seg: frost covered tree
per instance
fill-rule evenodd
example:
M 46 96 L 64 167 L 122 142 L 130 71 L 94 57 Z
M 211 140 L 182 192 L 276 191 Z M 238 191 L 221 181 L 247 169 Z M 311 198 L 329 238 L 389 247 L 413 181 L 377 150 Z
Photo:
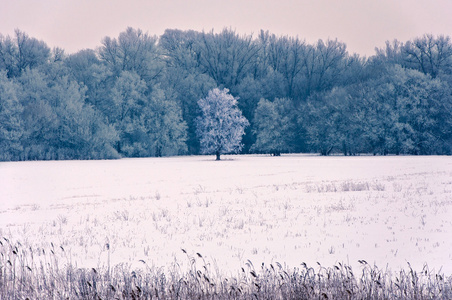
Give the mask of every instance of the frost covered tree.
M 294 150 L 296 127 L 296 116 L 293 101 L 286 98 L 278 98 L 273 101 L 270 101 L 262 98 L 259 102 L 255 111 L 254 121 L 255 125 L 254 133 L 256 134 L 256 141 L 251 150 L 260 152 L 269 153 L 275 156 L 279 156 L 283 152 L 288 152 Z
M 220 160 L 220 155 L 224 153 L 240 151 L 243 146 L 241 142 L 245 127 L 249 125 L 248 121 L 237 107 L 237 99 L 230 95 L 228 89 L 221 90 L 216 88 L 209 92 L 208 96 L 198 101 L 201 112 L 201 116 L 196 119 L 197 127 L 197 133 L 200 139 L 201 151 L 205 154 L 216 154 L 216 160 Z
M 133 72 L 138 74 L 141 79 L 145 81 L 147 85 L 153 84 L 161 75 L 164 65 L 161 58 L 160 48 L 157 45 L 157 37 L 148 34 L 143 32 L 139 29 L 135 29 L 128 27 L 125 31 L 120 33 L 118 38 L 105 37 L 102 41 L 102 45 L 98 51 L 100 59 L 107 65 L 108 69 L 112 71 L 115 76 L 120 76 L 123 71 Z
M 7 160 L 17 159 L 22 150 L 20 140 L 23 134 L 23 128 L 21 124 L 21 114 L 23 109 L 17 97 L 18 89 L 17 85 L 8 79 L 5 71 L 0 71 L 0 161 Z
M 186 143 L 187 137 L 187 126 L 182 117 L 182 112 L 180 107 L 170 94 L 156 87 L 149 97 L 149 106 L 143 110 L 146 116 L 145 125 L 149 141 L 149 155 L 158 157 L 163 156 L 179 155 L 187 152 L 187 147 Z
M 144 109 L 147 105 L 147 99 L 145 94 L 146 90 L 146 85 L 136 72 L 123 71 L 117 80 L 111 92 L 111 97 L 113 104 L 107 114 L 109 122 L 114 125 L 115 129 L 119 134 L 119 140 L 116 145 L 116 149 L 119 154 L 127 156 L 144 156 L 147 148 L 144 144 L 146 139 L 146 129 L 144 123 L 145 117 L 143 113 Z
M 6 69 L 8 78 L 18 77 L 27 69 L 31 69 L 45 64 L 49 60 L 51 52 L 49 47 L 44 42 L 28 36 L 27 34 L 17 29 L 16 29 L 13 37 L 8 36 L 4 38 L 0 33 L 0 69 Z
M 23 109 L 20 115 L 23 132 L 21 139 L 22 153 L 16 159 L 34 160 L 53 159 L 86 159 L 115 158 L 120 157 L 112 146 L 117 140 L 117 135 L 113 127 L 105 124 L 97 112 L 89 105 L 85 104 L 85 88 L 67 76 L 49 76 L 53 72 L 58 74 L 59 66 L 51 65 L 44 73 L 36 69 L 27 69 L 17 80 L 20 91 L 18 95 Z

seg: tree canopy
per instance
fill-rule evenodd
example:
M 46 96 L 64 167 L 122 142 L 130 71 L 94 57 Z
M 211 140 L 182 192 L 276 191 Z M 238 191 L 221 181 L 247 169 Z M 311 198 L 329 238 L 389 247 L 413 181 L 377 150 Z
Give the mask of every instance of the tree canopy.
M 346 44 L 336 38 L 309 43 L 299 37 L 279 36 L 263 30 L 256 35 L 242 35 L 231 29 L 203 32 L 168 29 L 159 37 L 128 27 L 116 37 L 104 37 L 97 49 L 85 49 L 69 55 L 59 48 L 51 49 L 45 43 L 17 29 L 12 36 L 0 36 L 0 160 L 59 159 L 89 159 L 196 154 L 210 152 L 270 153 L 276 155 L 286 152 L 342 153 L 349 156 L 362 153 L 379 154 L 452 154 L 452 42 L 450 37 L 427 34 L 408 41 L 389 41 L 371 57 L 363 57 L 347 52 Z M 233 111 L 234 120 L 248 119 L 249 127 L 242 121 L 238 131 L 228 133 L 235 136 L 233 146 L 223 145 L 213 151 L 200 132 L 201 120 L 206 118 L 207 99 L 219 97 L 218 108 L 225 109 L 223 118 Z

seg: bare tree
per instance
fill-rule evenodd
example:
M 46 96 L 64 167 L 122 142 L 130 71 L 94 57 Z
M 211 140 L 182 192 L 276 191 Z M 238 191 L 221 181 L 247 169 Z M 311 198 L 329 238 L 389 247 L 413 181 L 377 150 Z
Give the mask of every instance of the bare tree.
M 21 75 L 23 71 L 29 68 L 33 68 L 42 64 L 47 63 L 50 57 L 50 48 L 42 41 L 30 37 L 25 33 L 16 28 L 13 39 L 9 36 L 5 37 L 0 36 L 0 67 L 3 66 L 7 71 L 8 77 L 16 77 Z
M 157 38 L 141 31 L 140 29 L 136 30 L 129 27 L 116 38 L 105 37 L 102 41 L 102 46 L 99 50 L 100 57 L 111 69 L 116 76 L 119 76 L 122 71 L 132 71 L 137 73 L 144 80 L 148 83 L 158 78 L 162 73 L 164 66 L 160 51 L 157 45 Z
M 408 41 L 403 48 L 403 52 L 405 56 L 407 66 L 418 70 L 425 74 L 429 74 L 434 78 L 438 76 L 442 72 L 450 70 L 452 62 L 452 46 L 449 36 L 440 36 L 436 37 L 430 34 L 427 34 L 420 38 L 417 38 L 412 41 Z
M 295 93 L 295 88 L 297 77 L 301 74 L 304 67 L 303 62 L 306 55 L 306 45 L 304 41 L 300 41 L 298 37 L 294 38 L 285 36 L 281 37 L 277 37 L 275 34 L 271 35 L 267 32 L 261 32 L 260 39 L 264 46 L 264 52 L 267 58 L 268 65 L 275 71 L 279 73 L 283 76 L 285 84 L 285 96 L 291 98 L 299 98 Z
M 215 80 L 218 85 L 223 85 L 231 88 L 235 86 L 247 75 L 254 65 L 259 51 L 259 45 L 250 35 L 240 36 L 234 31 L 229 29 L 224 29 L 221 33 L 216 34 L 212 31 L 208 33 L 203 32 L 199 46 L 199 50 L 201 54 L 200 59 L 200 63 L 205 72 Z
M 309 45 L 307 48 L 307 52 L 304 58 L 305 82 L 304 86 L 307 98 L 312 92 L 330 89 L 338 80 L 345 65 L 345 58 L 347 57 L 346 46 L 345 44 L 337 41 L 337 40 L 327 40 L 325 43 L 323 40 L 319 40 L 316 45 Z

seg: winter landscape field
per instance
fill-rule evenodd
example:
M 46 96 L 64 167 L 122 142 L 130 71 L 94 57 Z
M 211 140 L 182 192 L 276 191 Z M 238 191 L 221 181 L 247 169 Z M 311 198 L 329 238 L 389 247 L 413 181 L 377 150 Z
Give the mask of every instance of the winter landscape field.
M 50 268 L 62 269 L 68 266 L 81 269 L 112 270 L 117 266 L 126 266 L 128 270 L 151 269 L 170 270 L 176 266 L 183 272 L 192 268 L 209 270 L 209 274 L 218 278 L 238 277 L 242 271 L 278 267 L 287 270 L 307 265 L 317 271 L 324 267 L 349 265 L 357 275 L 362 272 L 364 263 L 396 275 L 401 269 L 450 276 L 452 270 L 452 159 L 446 156 L 368 156 L 346 157 L 340 156 L 286 155 L 281 157 L 257 156 L 224 156 L 220 162 L 209 156 L 83 161 L 0 162 L 0 235 L 1 241 L 0 280 L 3 284 L 17 262 L 31 270 Z

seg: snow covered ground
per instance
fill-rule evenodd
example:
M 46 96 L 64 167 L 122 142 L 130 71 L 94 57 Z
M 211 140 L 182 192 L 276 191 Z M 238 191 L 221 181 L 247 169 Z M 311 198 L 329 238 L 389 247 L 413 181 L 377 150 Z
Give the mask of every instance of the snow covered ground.
M 225 156 L 219 162 L 207 156 L 136 159 L 102 161 L 0 162 L 0 236 L 34 248 L 50 249 L 53 245 L 63 261 L 87 267 L 102 267 L 108 264 L 128 263 L 135 267 L 142 259 L 149 265 L 166 267 L 176 260 L 182 267 L 190 261 L 181 249 L 191 256 L 200 253 L 209 265 L 225 275 L 234 274 L 249 260 L 256 266 L 278 262 L 289 267 L 298 267 L 302 261 L 315 268 L 318 262 L 329 267 L 339 262 L 346 263 L 359 270 L 358 259 L 394 271 L 407 267 L 407 262 L 420 271 L 426 262 L 430 269 L 452 275 L 452 158 L 439 156 L 359 157 L 289 155 L 280 157 L 258 156 Z

